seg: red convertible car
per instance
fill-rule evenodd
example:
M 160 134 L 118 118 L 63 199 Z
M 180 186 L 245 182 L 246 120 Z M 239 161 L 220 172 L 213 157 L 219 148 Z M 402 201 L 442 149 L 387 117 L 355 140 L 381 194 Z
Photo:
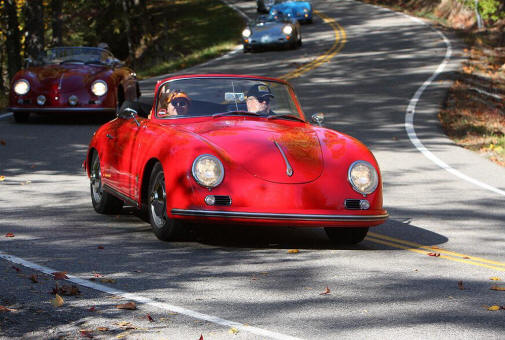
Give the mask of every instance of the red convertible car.
M 45 55 L 35 60 L 28 62 L 28 67 L 18 72 L 12 79 L 9 98 L 9 110 L 13 112 L 16 122 L 27 122 L 30 113 L 59 113 L 69 114 L 77 112 L 97 112 L 114 114 L 119 106 L 126 100 L 136 100 L 140 95 L 139 87 L 136 78 L 136 74 L 129 68 L 124 66 L 106 49 L 91 47 L 56 47 L 48 50 Z
M 186 222 L 241 223 L 252 225 L 275 225 L 303 227 L 323 227 L 331 240 L 337 243 L 357 243 L 364 239 L 369 227 L 381 224 L 389 217 L 383 207 L 382 182 L 378 164 L 371 152 L 359 141 L 347 135 L 319 126 L 325 116 L 319 112 L 311 117 L 318 125 L 309 123 L 291 86 L 283 80 L 254 76 L 206 74 L 175 76 L 157 83 L 153 105 L 126 102 L 119 111 L 117 118 L 100 127 L 92 138 L 84 165 L 90 179 L 91 199 L 97 213 L 117 213 L 124 203 L 133 205 L 147 214 L 155 234 L 160 240 L 170 240 L 183 228 Z

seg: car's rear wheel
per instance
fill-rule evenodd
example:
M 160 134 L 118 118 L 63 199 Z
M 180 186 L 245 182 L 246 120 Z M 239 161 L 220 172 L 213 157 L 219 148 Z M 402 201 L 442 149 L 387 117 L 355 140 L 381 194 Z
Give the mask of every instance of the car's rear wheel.
M 96 212 L 103 214 L 112 214 L 117 213 L 121 210 L 124 203 L 123 201 L 108 193 L 103 190 L 102 179 L 99 157 L 97 152 L 94 152 L 92 159 L 90 171 L 90 184 L 91 198 L 93 206 Z
M 148 204 L 147 208 L 150 222 L 154 233 L 159 240 L 168 241 L 173 239 L 180 233 L 181 227 L 180 222 L 167 217 L 166 197 L 165 180 L 163 170 L 161 164 L 157 163 L 154 167 L 150 177 L 148 191 Z
M 14 119 L 16 123 L 24 123 L 28 122 L 29 117 L 30 113 L 28 112 L 14 112 Z
M 358 227 L 354 228 L 342 227 L 326 227 L 325 231 L 328 237 L 333 243 L 340 244 L 355 244 L 361 242 L 366 236 L 368 232 L 369 228 L 367 227 Z

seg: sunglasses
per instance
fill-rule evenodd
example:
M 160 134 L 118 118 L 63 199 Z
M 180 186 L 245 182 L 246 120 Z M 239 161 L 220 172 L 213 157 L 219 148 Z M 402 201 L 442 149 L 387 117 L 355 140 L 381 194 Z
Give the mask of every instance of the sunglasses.
M 267 104 L 271 103 L 270 102 L 270 97 L 266 96 L 261 98 L 255 98 L 259 101 L 258 102 L 262 103 L 265 102 Z
M 175 107 L 185 107 L 188 103 L 186 101 L 182 100 L 175 100 L 171 101 L 171 104 Z

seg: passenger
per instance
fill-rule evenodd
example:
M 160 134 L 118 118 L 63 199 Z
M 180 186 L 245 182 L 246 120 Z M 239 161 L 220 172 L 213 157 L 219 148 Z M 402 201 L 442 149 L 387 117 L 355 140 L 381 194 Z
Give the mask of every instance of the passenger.
M 256 84 L 251 87 L 247 93 L 247 97 L 246 101 L 247 107 L 247 111 L 255 113 L 264 114 L 271 114 L 270 106 L 270 102 L 274 97 L 268 85 L 262 84 Z
M 191 100 L 186 93 L 179 90 L 176 90 L 169 93 L 166 96 L 165 105 L 161 104 L 163 109 L 159 109 L 158 116 L 162 117 L 166 116 L 187 115 L 188 113 Z

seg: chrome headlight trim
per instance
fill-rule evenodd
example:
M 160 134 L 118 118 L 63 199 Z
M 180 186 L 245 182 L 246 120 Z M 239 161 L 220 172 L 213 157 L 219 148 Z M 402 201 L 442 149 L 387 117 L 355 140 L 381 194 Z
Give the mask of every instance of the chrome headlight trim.
M 369 162 L 359 160 L 352 163 L 349 168 L 348 173 L 348 180 L 354 190 L 359 193 L 365 196 L 374 192 L 377 188 L 379 183 L 379 179 L 378 174 L 376 170 Z
M 249 28 L 245 28 L 242 32 L 242 36 L 245 38 L 249 38 L 250 37 L 252 33 L 250 29 Z
M 108 88 L 107 83 L 103 80 L 96 80 L 92 83 L 91 87 L 91 91 L 94 95 L 98 96 L 102 96 L 106 94 L 108 90 Z
M 27 94 L 30 90 L 30 83 L 25 79 L 18 79 L 14 84 L 13 88 L 14 92 L 18 95 L 23 95 Z
M 224 168 L 221 161 L 216 157 L 212 155 L 208 154 L 202 154 L 196 158 L 193 162 L 192 167 L 192 174 L 197 183 L 207 188 L 212 188 L 216 187 L 221 184 L 224 177 Z
M 282 28 L 282 32 L 287 35 L 291 35 L 293 31 L 293 27 L 290 25 L 286 25 Z

